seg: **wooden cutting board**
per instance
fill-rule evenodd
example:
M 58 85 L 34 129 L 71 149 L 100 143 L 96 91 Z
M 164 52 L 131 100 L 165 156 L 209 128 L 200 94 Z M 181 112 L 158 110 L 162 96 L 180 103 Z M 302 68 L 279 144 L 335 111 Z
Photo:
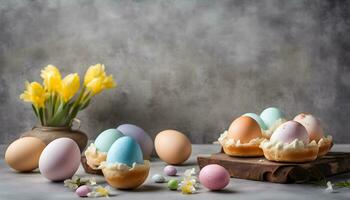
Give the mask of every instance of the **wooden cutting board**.
M 322 158 L 308 163 L 280 163 L 268 161 L 264 157 L 248 158 L 231 157 L 223 153 L 219 153 L 207 156 L 199 156 L 197 159 L 199 167 L 202 168 L 209 164 L 218 164 L 226 168 L 232 177 L 260 181 L 265 181 L 277 183 L 290 183 L 303 182 L 315 180 L 325 177 L 347 172 L 350 172 L 350 153 L 338 152 L 331 152 Z

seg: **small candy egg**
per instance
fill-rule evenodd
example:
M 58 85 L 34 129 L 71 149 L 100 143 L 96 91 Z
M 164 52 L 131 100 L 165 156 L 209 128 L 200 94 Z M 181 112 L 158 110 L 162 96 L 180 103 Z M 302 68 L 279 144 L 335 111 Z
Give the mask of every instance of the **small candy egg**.
M 131 137 L 127 136 L 123 136 L 115 141 L 108 151 L 106 160 L 108 164 L 121 163 L 128 165 L 130 167 L 132 167 L 134 163 L 142 164 L 144 163 L 143 158 L 142 150 L 141 149 L 137 142 Z
M 311 141 L 314 140 L 317 142 L 322 138 L 324 137 L 324 132 L 320 122 L 317 118 L 310 114 L 302 113 L 298 115 L 297 115 L 293 120 L 298 122 L 302 124 L 306 129 L 309 135 L 309 137 Z
M 80 160 L 81 156 L 80 150 L 77 144 L 72 139 L 68 138 L 59 138 L 49 143 L 46 147 L 41 154 L 39 161 L 39 169 L 42 175 L 48 179 L 54 181 L 60 181 L 64 180 L 73 176 L 77 170 L 80 164 Z
M 168 181 L 167 185 L 170 190 L 177 190 L 178 186 L 178 184 L 179 184 L 177 179 L 172 179 Z
M 169 165 L 165 167 L 164 170 L 163 170 L 166 175 L 171 176 L 175 176 L 177 173 L 177 169 L 173 166 Z
M 201 184 L 210 190 L 220 190 L 224 188 L 229 184 L 230 180 L 230 176 L 227 170 L 223 167 L 219 165 L 215 164 L 211 164 L 202 168 L 199 174 L 199 180 Z
M 136 140 L 137 142 L 141 147 L 143 153 L 143 157 L 148 160 L 151 156 L 153 149 L 153 141 L 149 135 L 141 128 L 135 125 L 131 124 L 124 124 L 117 127 L 117 130 L 124 134 L 125 136 L 129 136 Z
M 309 139 L 308 134 L 306 129 L 303 125 L 298 122 L 294 121 L 288 121 L 282 124 L 275 130 L 270 139 L 271 141 L 275 141 L 284 143 L 288 143 L 287 144 L 292 142 L 296 139 L 301 140 L 306 146 L 309 142 Z
M 284 113 L 283 115 L 282 111 L 277 108 L 273 107 L 269 107 L 262 111 L 262 113 L 260 115 L 261 118 L 267 126 L 268 128 L 273 127 L 277 120 L 285 118 L 284 117 Z
M 246 116 L 241 116 L 234 120 L 230 126 L 228 130 L 228 137 L 229 137 L 237 141 L 240 140 L 241 143 L 249 143 L 251 140 L 262 137 L 262 134 L 261 129 L 259 125 L 253 118 Z
M 119 138 L 123 136 L 123 134 L 119 131 L 116 129 L 108 129 L 97 135 L 99 136 L 95 139 L 94 144 L 97 150 L 103 152 L 108 152 L 109 149 L 115 141 Z
M 78 187 L 75 192 L 79 197 L 86 197 L 88 196 L 88 192 L 89 193 L 92 191 L 91 188 L 86 185 L 81 185 L 83 186 Z
M 9 145 L 5 153 L 5 160 L 8 165 L 12 168 L 18 171 L 23 172 L 28 172 L 33 170 L 37 168 L 38 166 L 39 159 L 40 155 L 46 146 L 44 142 L 37 138 L 33 137 L 24 137 L 14 141 L 14 142 Z
M 259 125 L 263 130 L 267 130 L 268 128 L 265 123 L 261 118 L 260 116 L 254 113 L 247 113 L 241 116 L 247 116 L 253 118 Z
M 159 174 L 154 174 L 151 179 L 152 179 L 153 182 L 158 183 L 162 183 L 166 182 L 166 181 L 165 177 Z
M 180 164 L 186 161 L 189 157 L 191 155 L 192 149 L 190 140 L 183 134 L 178 131 L 174 130 L 165 130 L 159 133 L 158 133 L 155 139 L 155 146 L 156 152 L 160 158 L 162 160 L 170 164 Z

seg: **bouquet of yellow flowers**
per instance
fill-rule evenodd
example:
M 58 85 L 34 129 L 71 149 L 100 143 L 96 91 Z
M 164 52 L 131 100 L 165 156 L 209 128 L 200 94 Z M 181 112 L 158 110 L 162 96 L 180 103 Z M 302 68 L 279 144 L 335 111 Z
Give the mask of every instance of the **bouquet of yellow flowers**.
M 76 73 L 69 74 L 62 79 L 60 71 L 54 65 L 49 65 L 42 70 L 41 71 L 41 76 L 43 80 L 43 85 L 37 82 L 26 83 L 26 90 L 19 96 L 23 101 L 31 103 L 36 116 L 40 121 L 42 126 L 59 127 L 70 127 L 74 118 L 75 118 L 79 111 L 85 109 L 89 104 L 92 97 L 107 89 L 114 88 L 116 85 L 112 75 L 107 75 L 105 71 L 105 66 L 101 64 L 95 64 L 97 65 L 90 66 L 86 72 L 84 78 L 83 86 L 81 88 L 80 78 L 78 74 Z

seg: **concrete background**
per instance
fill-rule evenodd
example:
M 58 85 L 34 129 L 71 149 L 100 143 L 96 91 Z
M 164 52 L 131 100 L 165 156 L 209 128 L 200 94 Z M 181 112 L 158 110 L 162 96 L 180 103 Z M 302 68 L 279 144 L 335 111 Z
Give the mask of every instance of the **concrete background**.
M 40 69 L 48 64 L 53 64 L 59 67 L 64 74 L 76 71 L 83 74 L 89 65 L 100 62 L 105 64 L 109 73 L 115 75 L 118 85 L 117 89 L 106 92 L 94 99 L 90 107 L 78 115 L 82 122 L 82 130 L 86 131 L 92 138 L 102 130 L 127 122 L 139 125 L 153 136 L 161 130 L 170 128 L 180 130 L 189 136 L 193 143 L 208 143 L 217 139 L 220 132 L 226 129 L 234 118 L 246 112 L 261 112 L 266 106 L 279 106 L 290 118 L 302 111 L 313 113 L 322 119 L 328 132 L 334 136 L 337 143 L 350 143 L 350 125 L 349 121 L 350 107 L 350 34 L 350 1 L 321 0 L 317 1 L 274 1 L 270 0 L 240 1 L 179 0 L 175 1 L 97 1 L 88 0 L 16 1 L 0 0 L 0 143 L 6 143 L 15 139 L 22 132 L 31 128 L 36 122 L 30 106 L 20 101 L 19 96 L 23 89 L 25 80 L 39 80 Z

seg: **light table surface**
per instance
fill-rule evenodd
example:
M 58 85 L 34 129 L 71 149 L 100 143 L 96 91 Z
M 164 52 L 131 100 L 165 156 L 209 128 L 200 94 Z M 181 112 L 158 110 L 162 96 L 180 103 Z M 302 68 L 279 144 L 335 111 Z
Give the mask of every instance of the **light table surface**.
M 255 199 L 278 200 L 286 199 L 305 200 L 315 199 L 320 200 L 327 199 L 350 199 L 350 188 L 339 189 L 338 193 L 329 193 L 325 192 L 325 187 L 318 186 L 307 184 L 280 184 L 254 181 L 231 178 L 230 184 L 223 191 L 217 192 L 210 192 L 202 186 L 196 194 L 184 195 L 179 191 L 169 191 L 165 183 L 161 184 L 153 183 L 150 178 L 156 173 L 161 173 L 166 164 L 155 159 L 151 161 L 151 168 L 149 177 L 142 187 L 133 191 L 116 191 L 117 195 L 109 198 L 112 199 L 123 199 L 132 200 L 137 199 L 150 200 L 195 199 L 208 200 L 212 199 L 218 200 L 225 199 L 229 200 L 238 199 L 251 200 Z M 41 176 L 39 172 L 27 173 L 19 173 L 15 172 L 7 166 L 3 159 L 0 160 L 0 199 L 13 200 L 19 200 L 28 199 L 39 200 L 58 199 L 62 200 L 67 199 L 80 199 L 76 194 L 69 189 L 63 186 L 63 182 L 57 183 L 53 183 Z M 197 169 L 196 159 L 199 154 L 209 154 L 219 152 L 220 148 L 218 145 L 193 145 L 193 150 L 191 158 L 182 166 L 177 167 L 180 174 L 186 169 L 195 167 Z M 96 177 L 97 182 L 106 186 L 103 177 L 99 176 L 86 174 L 81 166 L 76 175 L 84 177 Z M 350 179 L 350 173 L 349 173 L 330 178 L 331 181 L 341 181 Z M 350 151 L 350 144 L 348 145 L 335 145 L 332 150 L 335 151 Z M 2 145 L 0 149 L 2 159 L 6 145 Z

